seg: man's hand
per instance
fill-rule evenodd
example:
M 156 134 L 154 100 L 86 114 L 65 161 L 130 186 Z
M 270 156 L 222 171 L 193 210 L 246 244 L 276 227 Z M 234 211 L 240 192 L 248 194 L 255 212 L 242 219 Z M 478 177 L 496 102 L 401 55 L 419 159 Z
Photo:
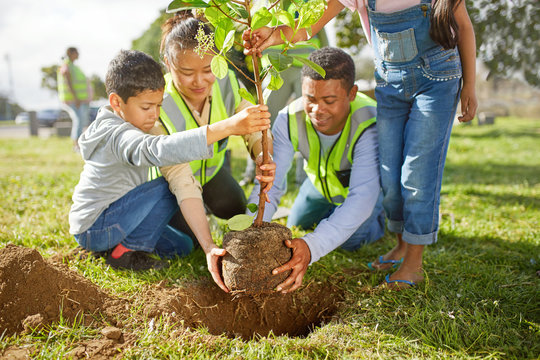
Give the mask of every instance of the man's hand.
M 292 272 L 288 278 L 282 283 L 277 286 L 276 291 L 280 292 L 284 294 L 298 289 L 302 284 L 302 280 L 305 273 L 311 260 L 311 252 L 306 242 L 300 238 L 297 238 L 285 241 L 285 245 L 293 250 L 292 258 L 285 264 L 273 270 L 272 274 L 275 275 L 292 269 Z
M 262 56 L 262 51 L 272 45 L 274 41 L 273 36 L 275 32 L 275 27 L 265 27 L 267 26 L 251 31 L 247 30 L 243 32 L 242 36 L 244 51 L 244 55 L 252 55 L 260 57 Z M 280 32 L 277 32 L 278 37 Z M 283 42 L 281 40 L 278 44 Z
M 221 258 L 227 253 L 226 250 L 216 247 L 214 247 L 208 252 L 206 254 L 208 269 L 211 274 L 214 281 L 221 289 L 227 293 L 230 291 L 225 285 L 223 281 L 220 269 L 221 269 Z

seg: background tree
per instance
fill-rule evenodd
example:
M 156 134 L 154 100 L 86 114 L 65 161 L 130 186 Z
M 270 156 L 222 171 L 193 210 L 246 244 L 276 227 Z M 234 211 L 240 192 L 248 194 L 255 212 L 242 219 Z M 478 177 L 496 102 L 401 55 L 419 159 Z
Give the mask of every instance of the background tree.
M 19 104 L 12 102 L 7 94 L 0 93 L 0 120 L 13 120 L 16 114 L 25 110 Z
M 165 23 L 167 19 L 173 16 L 173 14 L 166 13 L 163 9 L 158 17 L 142 35 L 138 38 L 132 41 L 132 49 L 141 51 L 146 53 L 153 57 L 158 63 L 161 63 L 160 53 L 159 49 L 160 45 L 161 32 L 161 25 Z
M 540 86 L 540 6 L 537 0 L 470 0 L 467 4 L 476 35 L 479 58 L 485 63 L 490 72 L 490 76 L 509 77 L 520 72 L 528 83 L 536 87 Z

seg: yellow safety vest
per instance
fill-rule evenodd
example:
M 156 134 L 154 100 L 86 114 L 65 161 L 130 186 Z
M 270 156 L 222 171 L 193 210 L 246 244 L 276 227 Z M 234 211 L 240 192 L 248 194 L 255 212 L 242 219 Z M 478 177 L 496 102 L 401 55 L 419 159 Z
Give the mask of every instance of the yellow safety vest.
M 199 124 L 195 120 L 189 108 L 173 84 L 172 78 L 170 73 L 165 75 L 166 84 L 165 89 L 165 93 L 160 113 L 160 120 L 169 134 L 192 129 L 198 128 Z M 233 71 L 229 70 L 229 74 L 225 78 L 216 80 L 212 88 L 212 99 L 210 109 L 210 118 L 208 124 L 215 123 L 233 116 L 241 101 L 239 93 L 239 84 Z M 212 179 L 222 166 L 225 159 L 225 152 L 228 142 L 228 138 L 226 138 L 214 143 L 214 155 L 211 159 L 191 161 L 190 164 L 193 174 L 202 186 Z M 151 180 L 161 176 L 158 168 L 154 167 L 150 169 L 149 179 Z
M 87 78 L 79 67 L 77 66 L 68 58 L 63 61 L 68 66 L 68 70 L 71 76 L 71 80 L 73 88 L 76 94 L 78 100 L 87 100 L 89 95 L 88 92 Z M 58 93 L 61 101 L 65 102 L 74 101 L 73 93 L 70 90 L 66 77 L 61 74 L 59 67 L 57 74 Z
M 321 194 L 330 202 L 336 205 L 343 203 L 349 192 L 349 183 L 355 145 L 364 131 L 376 122 L 376 101 L 361 93 L 357 93 L 356 98 L 352 101 L 349 116 L 341 133 L 326 155 L 321 158 L 321 150 L 320 139 L 309 118 L 304 111 L 302 98 L 297 99 L 289 105 L 288 117 L 289 135 L 295 151 L 299 151 L 305 160 L 304 169 L 309 179 Z

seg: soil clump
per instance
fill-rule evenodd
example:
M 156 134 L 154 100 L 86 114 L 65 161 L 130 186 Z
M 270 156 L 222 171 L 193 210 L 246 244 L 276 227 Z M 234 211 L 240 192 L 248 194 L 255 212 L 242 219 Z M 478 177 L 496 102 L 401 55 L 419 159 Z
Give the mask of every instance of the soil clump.
M 82 315 L 85 323 L 93 321 L 91 314 L 100 313 L 109 321 L 113 323 L 118 312 L 123 310 L 125 302 L 110 296 L 91 282 L 62 264 L 53 264 L 44 260 L 37 250 L 27 248 L 14 245 L 8 245 L 0 251 L 0 305 L 0 329 L 8 335 L 24 331 L 31 332 L 59 319 L 61 313 L 63 318 L 70 320 Z
M 276 275 L 272 275 L 272 270 L 286 263 L 292 256 L 292 250 L 284 245 L 284 241 L 292 238 L 291 230 L 281 224 L 264 222 L 261 227 L 251 227 L 242 231 L 231 231 L 224 236 L 223 247 L 227 252 L 222 261 L 222 271 L 225 284 L 233 293 L 257 294 L 273 292 L 276 286 L 281 283 L 290 275 L 290 271 Z

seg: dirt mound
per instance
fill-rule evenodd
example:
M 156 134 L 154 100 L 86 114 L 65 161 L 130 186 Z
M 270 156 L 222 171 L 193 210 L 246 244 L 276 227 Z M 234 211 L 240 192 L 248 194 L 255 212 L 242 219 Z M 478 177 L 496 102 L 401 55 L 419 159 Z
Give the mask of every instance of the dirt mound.
M 69 321 L 80 315 L 87 326 L 104 327 L 104 322 L 97 322 L 92 315 L 98 313 L 109 323 L 117 326 L 103 328 L 100 336 L 74 343 L 72 348 L 66 356 L 76 359 L 87 358 L 103 359 L 118 358 L 123 351 L 136 344 L 136 335 L 128 330 L 130 326 L 123 327 L 125 323 L 163 316 L 180 328 L 191 328 L 206 327 L 211 335 L 237 336 L 247 339 L 272 333 L 276 335 L 305 336 L 316 326 L 329 320 L 336 312 L 344 297 L 343 291 L 335 287 L 335 279 L 324 283 L 312 282 L 293 293 L 284 295 L 280 293 L 232 296 L 225 293 L 207 278 L 177 286 L 168 287 L 168 280 L 142 290 L 128 301 L 110 296 L 94 284 L 66 266 L 46 262 L 36 250 L 12 245 L 0 250 L 0 332 L 9 335 L 26 330 L 36 329 L 58 320 L 61 313 Z M 39 351 L 39 345 L 34 349 L 11 347 L 0 351 L 0 357 L 20 355 L 32 357 L 35 351 Z M 129 309 L 134 307 L 143 309 L 143 313 L 133 318 Z
M 0 305 L 0 333 L 5 331 L 8 335 L 25 330 L 29 331 L 41 327 L 59 319 L 60 314 L 68 320 L 72 320 L 77 316 L 83 315 L 86 322 L 93 321 L 89 315 L 98 312 L 105 316 L 109 322 L 115 323 L 114 315 L 124 308 L 123 302 L 108 295 L 91 282 L 65 266 L 52 264 L 44 260 L 37 250 L 13 245 L 8 245 L 0 251 Z
M 237 336 L 247 339 L 257 336 L 266 336 L 271 332 L 276 335 L 305 336 L 309 334 L 313 328 L 329 320 L 335 314 L 344 298 L 343 291 L 328 283 L 319 283 L 313 282 L 290 294 L 275 293 L 271 294 L 232 296 L 224 292 L 208 279 L 203 279 L 196 283 L 191 283 L 179 288 L 154 288 L 145 293 L 143 306 L 148 317 L 156 317 L 160 315 L 168 316 L 185 327 L 206 327 L 211 334 L 216 335 L 225 334 L 231 337 Z
M 289 276 L 290 271 L 273 276 L 271 271 L 289 261 L 292 255 L 292 250 L 284 245 L 284 241 L 293 238 L 290 229 L 278 223 L 265 223 L 260 227 L 251 227 L 242 231 L 232 231 L 224 235 L 223 247 L 227 252 L 222 261 L 223 278 L 226 286 L 234 292 L 242 292 L 252 294 L 270 293 Z

